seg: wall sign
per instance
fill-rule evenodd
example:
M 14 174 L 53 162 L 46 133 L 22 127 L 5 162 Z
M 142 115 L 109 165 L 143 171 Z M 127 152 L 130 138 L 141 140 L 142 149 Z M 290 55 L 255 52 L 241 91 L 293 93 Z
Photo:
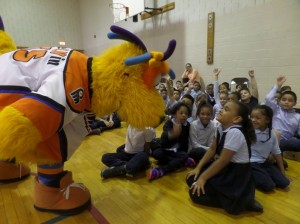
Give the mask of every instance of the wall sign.
M 214 35 L 215 17 L 215 13 L 213 12 L 209 13 L 208 14 L 208 23 L 207 30 L 208 28 L 207 35 L 207 64 L 213 64 L 214 48 Z

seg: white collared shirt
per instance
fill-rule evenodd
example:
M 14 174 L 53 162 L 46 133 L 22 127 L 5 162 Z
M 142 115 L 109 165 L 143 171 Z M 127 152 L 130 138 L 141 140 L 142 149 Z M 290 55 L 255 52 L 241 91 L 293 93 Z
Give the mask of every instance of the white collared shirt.
M 271 135 L 270 140 L 266 141 L 269 137 L 269 128 L 268 128 L 263 131 L 258 130 L 260 129 L 255 129 L 256 136 L 257 140 L 256 143 L 252 144 L 251 147 L 251 157 L 250 161 L 253 162 L 263 163 L 269 157 L 270 153 L 272 153 L 276 155 L 281 154 L 281 151 L 278 144 L 278 141 L 275 134 L 273 130 L 271 131 Z
M 224 130 L 223 129 L 221 125 L 218 128 L 220 135 L 221 133 L 220 140 L 221 138 L 223 133 L 227 133 L 226 136 L 223 148 L 230 150 L 235 152 L 235 153 L 231 159 L 231 162 L 238 163 L 248 163 L 249 161 L 249 155 L 247 143 L 243 133 L 238 129 L 233 127 L 243 127 L 240 125 L 235 125 L 231 126 Z
M 216 124 L 214 121 L 210 121 L 207 125 L 208 126 L 204 127 L 199 118 L 198 119 L 192 122 L 190 128 L 190 133 L 189 135 L 190 139 L 189 146 L 190 149 L 197 148 L 201 147 L 207 150 L 209 147 L 216 130 Z

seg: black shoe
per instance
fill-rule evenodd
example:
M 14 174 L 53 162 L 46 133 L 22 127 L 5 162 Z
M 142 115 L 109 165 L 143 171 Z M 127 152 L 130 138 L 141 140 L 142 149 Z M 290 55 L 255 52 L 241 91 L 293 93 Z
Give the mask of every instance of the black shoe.
M 289 168 L 288 167 L 288 164 L 286 160 L 283 160 L 283 164 L 285 169 Z
M 88 136 L 93 135 L 100 135 L 101 133 L 101 129 L 97 128 L 98 129 L 94 129 L 90 132 L 89 132 Z
M 121 165 L 123 166 L 112 167 L 104 169 L 101 172 L 101 176 L 103 179 L 113 177 L 120 176 L 126 174 L 126 172 L 125 165 Z
M 263 207 L 258 201 L 254 200 L 253 202 L 248 205 L 247 210 L 252 211 L 259 212 L 263 212 Z

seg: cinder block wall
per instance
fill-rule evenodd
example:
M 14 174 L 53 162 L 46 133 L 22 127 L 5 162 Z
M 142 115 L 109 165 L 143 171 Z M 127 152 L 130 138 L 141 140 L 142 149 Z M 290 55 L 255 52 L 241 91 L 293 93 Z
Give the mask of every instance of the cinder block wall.
M 83 49 L 81 30 L 81 22 L 79 4 L 78 0 L 8 0 L 0 0 L 0 14 L 4 21 L 6 30 L 11 34 L 18 46 L 57 46 L 61 40 L 66 42 L 66 47 L 77 49 Z
M 173 38 L 177 40 L 177 48 L 170 62 L 179 79 L 183 70 L 186 62 L 190 62 L 202 75 L 206 83 L 213 82 L 212 71 L 215 67 L 221 68 L 220 82 L 229 81 L 235 77 L 247 77 L 248 69 L 254 69 L 256 74 L 261 102 L 272 87 L 278 75 L 287 75 L 286 85 L 290 85 L 300 98 L 300 0 L 294 0 L 194 0 L 176 0 L 172 1 L 158 0 L 145 0 L 146 6 L 151 7 L 159 7 L 171 2 L 175 2 L 175 9 L 164 14 L 145 20 L 133 23 L 131 19 L 116 24 L 129 29 L 142 38 L 150 50 L 165 50 L 169 40 Z M 92 28 L 96 33 L 98 28 L 102 30 L 98 40 L 94 40 L 96 44 L 94 48 L 90 46 L 86 51 L 91 54 L 96 54 L 118 41 L 107 41 L 106 33 L 113 21 L 113 17 L 108 8 L 109 1 L 98 1 L 97 5 L 102 4 L 98 13 L 94 6 L 93 12 L 101 17 L 93 26 L 93 21 L 88 22 L 88 16 L 84 12 L 81 16 L 87 20 L 85 24 Z M 209 66 L 206 62 L 207 32 L 207 16 L 208 12 L 215 12 L 215 51 L 214 64 Z M 81 10 L 85 9 L 86 12 L 90 12 L 88 4 L 81 4 Z M 92 40 L 83 38 L 84 46 L 89 46 Z M 102 19 L 101 15 L 105 15 Z

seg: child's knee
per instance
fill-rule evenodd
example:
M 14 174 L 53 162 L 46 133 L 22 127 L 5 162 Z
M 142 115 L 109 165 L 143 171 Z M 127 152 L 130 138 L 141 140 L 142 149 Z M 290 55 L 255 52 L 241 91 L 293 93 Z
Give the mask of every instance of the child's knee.
M 256 187 L 259 189 L 265 192 L 269 192 L 273 191 L 276 187 L 275 183 L 273 182 L 269 182 L 267 183 L 261 184 L 258 186 Z

